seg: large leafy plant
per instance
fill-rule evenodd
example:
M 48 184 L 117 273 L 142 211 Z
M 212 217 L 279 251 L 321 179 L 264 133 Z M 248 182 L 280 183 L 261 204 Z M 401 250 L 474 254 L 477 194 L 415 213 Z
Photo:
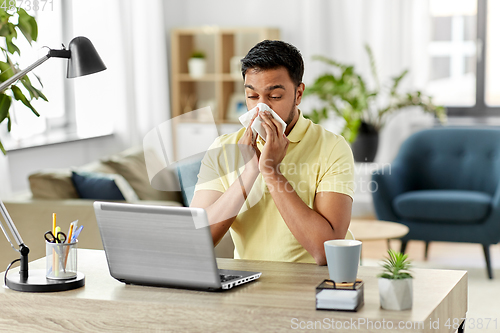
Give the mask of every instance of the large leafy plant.
M 383 273 L 379 274 L 378 277 L 389 279 L 403 279 L 412 278 L 412 275 L 408 272 L 411 267 L 411 263 L 408 259 L 408 255 L 390 249 L 388 251 L 389 257 L 385 258 L 385 259 L 382 265 L 384 269 Z
M 393 78 L 390 86 L 382 86 L 379 80 L 373 54 L 370 47 L 366 44 L 365 48 L 370 60 L 371 73 L 375 82 L 375 89 L 369 89 L 363 77 L 357 73 L 353 65 L 347 65 L 322 56 L 314 56 L 313 59 L 321 61 L 333 67 L 336 73 L 326 73 L 317 78 L 312 85 L 305 90 L 304 96 L 312 95 L 318 97 L 322 104 L 321 108 L 312 110 L 312 114 L 305 115 L 314 122 L 319 123 L 323 120 L 328 118 L 330 111 L 346 121 L 341 133 L 350 143 L 356 139 L 361 123 L 369 124 L 377 132 L 381 130 L 393 114 L 409 106 L 419 106 L 426 112 L 436 115 L 442 123 L 447 119 L 444 107 L 435 105 L 431 97 L 427 96 L 420 91 L 412 91 L 401 94 L 398 90 L 400 83 L 409 72 L 405 69 L 401 74 Z
M 20 57 L 21 53 L 19 47 L 15 43 L 21 34 L 30 44 L 37 40 L 38 32 L 38 27 L 35 18 L 30 15 L 22 8 L 13 7 L 15 10 L 6 10 L 0 7 L 0 37 L 3 41 L 3 44 L 0 40 L 1 57 L 0 62 L 0 83 L 5 81 L 20 71 L 19 64 L 13 60 L 13 56 L 17 53 Z M 9 132 L 11 129 L 11 117 L 9 112 L 12 102 L 12 98 L 21 102 L 33 112 L 37 117 L 39 114 L 30 102 L 34 99 L 40 99 L 47 100 L 43 93 L 32 85 L 30 78 L 26 75 L 8 88 L 0 93 L 0 124 L 6 119 Z M 5 155 L 6 152 L 0 140 L 0 149 Z M 28 98 L 21 89 L 21 85 L 29 94 Z M 41 85 L 41 81 L 37 76 L 33 74 Z

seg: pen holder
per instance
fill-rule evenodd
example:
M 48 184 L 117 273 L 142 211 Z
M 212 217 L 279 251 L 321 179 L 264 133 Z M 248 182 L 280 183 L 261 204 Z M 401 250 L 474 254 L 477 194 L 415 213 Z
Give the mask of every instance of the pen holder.
M 73 243 L 54 243 L 46 242 L 46 277 L 49 279 L 58 279 L 62 280 L 75 278 L 77 275 L 77 241 Z

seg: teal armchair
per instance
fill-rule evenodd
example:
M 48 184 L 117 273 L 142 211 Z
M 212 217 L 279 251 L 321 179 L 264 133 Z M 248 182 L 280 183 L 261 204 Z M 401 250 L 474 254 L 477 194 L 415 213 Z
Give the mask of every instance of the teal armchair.
M 421 240 L 426 242 L 426 250 L 429 242 L 434 241 L 479 243 L 483 246 L 488 276 L 493 279 L 490 256 L 489 246 L 500 242 L 500 129 L 492 128 L 460 128 L 446 127 L 421 131 L 411 136 L 403 143 L 397 156 L 391 165 L 376 171 L 372 175 L 371 187 L 376 215 L 381 220 L 399 222 L 408 226 L 410 231 L 402 240 L 401 252 L 404 252 L 409 240 Z

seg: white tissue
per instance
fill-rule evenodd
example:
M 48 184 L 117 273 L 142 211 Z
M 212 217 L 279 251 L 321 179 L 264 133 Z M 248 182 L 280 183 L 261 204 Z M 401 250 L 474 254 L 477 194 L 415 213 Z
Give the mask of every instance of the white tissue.
M 258 107 L 260 111 L 269 111 L 275 120 L 281 123 L 282 127 L 282 133 L 284 133 L 287 125 L 267 104 L 263 103 L 258 103 L 257 106 L 247 112 L 238 118 L 245 128 L 247 128 L 256 112 Z M 252 131 L 254 134 L 258 133 L 265 142 L 266 137 L 266 133 L 265 129 L 262 125 L 263 119 L 259 116 L 257 116 L 253 123 L 251 127 Z

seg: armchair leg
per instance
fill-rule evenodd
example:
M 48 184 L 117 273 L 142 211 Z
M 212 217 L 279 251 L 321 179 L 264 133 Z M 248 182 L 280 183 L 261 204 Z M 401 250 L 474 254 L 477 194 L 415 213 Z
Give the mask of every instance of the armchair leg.
M 431 243 L 427 241 L 425 242 L 425 246 L 424 259 L 426 260 L 428 259 L 428 255 L 429 243 Z
M 486 263 L 488 275 L 489 279 L 493 279 L 492 269 L 491 264 L 490 253 L 489 249 L 489 245 L 485 244 L 482 244 L 484 252 Z
M 400 252 L 404 254 L 407 246 L 408 241 L 403 241 L 402 239 L 401 244 Z

